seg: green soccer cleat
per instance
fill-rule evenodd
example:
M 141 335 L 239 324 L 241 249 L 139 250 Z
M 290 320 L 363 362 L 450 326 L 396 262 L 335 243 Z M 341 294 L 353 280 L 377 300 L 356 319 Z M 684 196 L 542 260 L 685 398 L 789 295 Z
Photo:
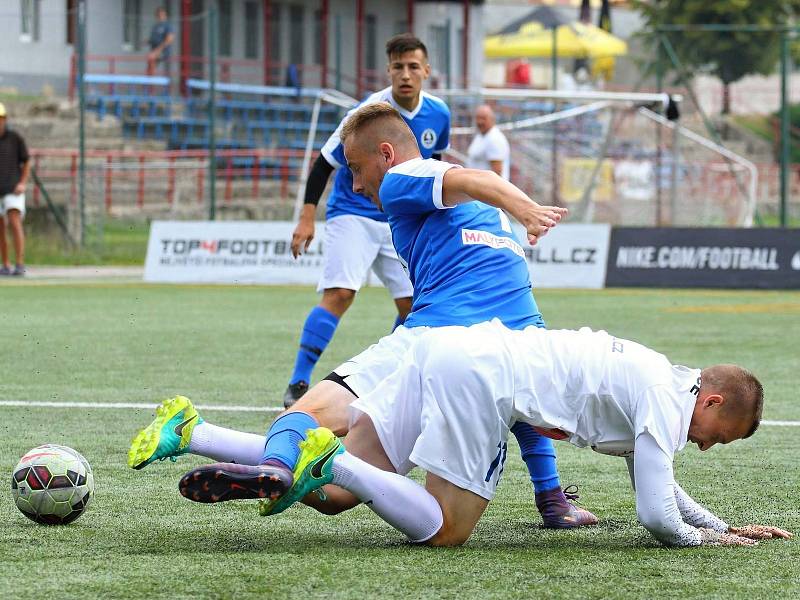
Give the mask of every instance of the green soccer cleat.
M 199 415 L 189 399 L 183 396 L 177 396 L 170 399 L 164 400 L 161 405 L 156 408 L 156 417 L 149 425 L 138 433 L 132 441 L 128 453 L 128 466 L 134 469 L 141 469 L 155 461 L 168 459 L 175 461 L 177 457 L 189 451 L 189 444 L 194 427 L 204 421 Z
M 300 442 L 300 454 L 293 474 L 294 480 L 292 485 L 285 494 L 275 499 L 264 499 L 259 502 L 259 512 L 261 516 L 275 515 L 281 512 L 310 493 L 316 491 L 321 494 L 321 487 L 333 480 L 332 466 L 334 457 L 345 452 L 344 446 L 331 430 L 324 427 L 315 428 L 306 431 L 306 440 Z

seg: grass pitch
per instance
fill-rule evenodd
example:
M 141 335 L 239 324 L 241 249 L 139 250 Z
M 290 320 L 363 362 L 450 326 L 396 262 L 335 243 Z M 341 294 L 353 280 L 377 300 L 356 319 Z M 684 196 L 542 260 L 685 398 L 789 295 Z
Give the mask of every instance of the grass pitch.
M 125 466 L 129 438 L 152 418 L 149 411 L 132 409 L 0 407 L 0 473 L 7 483 L 18 458 L 31 447 L 48 441 L 73 446 L 87 457 L 95 471 L 98 490 L 85 516 L 67 527 L 43 527 L 26 520 L 13 505 L 9 489 L 0 501 L 0 598 L 135 598 L 396 597 L 465 598 L 800 597 L 800 540 L 763 542 L 756 548 L 663 549 L 638 525 L 624 461 L 557 443 L 562 482 L 580 484 L 583 504 L 602 519 L 596 528 L 559 532 L 542 530 L 521 459 L 510 457 L 497 495 L 467 546 L 456 549 L 415 548 L 363 506 L 340 517 L 324 517 L 300 506 L 274 518 L 259 519 L 253 504 L 244 502 L 203 507 L 184 500 L 176 490 L 180 475 L 203 460 L 189 456 L 134 472 Z M 55 286 L 20 282 L 0 287 L 3 349 L 0 401 L 152 402 L 182 392 L 202 405 L 278 406 L 292 364 L 298 332 L 317 295 L 305 288 L 181 287 L 106 284 Z M 766 420 L 800 420 L 797 394 L 800 293 L 608 290 L 604 291 L 538 291 L 537 298 L 550 327 L 593 326 L 648 344 L 677 362 L 695 366 L 730 360 L 751 367 L 766 387 Z M 764 426 L 753 438 L 702 454 L 691 447 L 676 457 L 676 476 L 686 490 L 732 524 L 763 521 L 800 533 L 799 483 L 800 427 Z M 362 291 L 315 373 L 317 379 L 385 333 L 393 320 L 391 304 L 381 289 Z M 270 414 L 208 411 L 203 414 L 210 422 L 256 432 L 265 431 Z

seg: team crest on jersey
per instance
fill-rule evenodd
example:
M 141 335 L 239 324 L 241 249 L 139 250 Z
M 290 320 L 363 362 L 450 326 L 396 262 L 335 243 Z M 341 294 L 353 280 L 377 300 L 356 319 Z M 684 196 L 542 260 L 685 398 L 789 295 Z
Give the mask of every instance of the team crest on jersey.
M 437 140 L 437 136 L 434 130 L 430 128 L 426 128 L 421 134 L 420 139 L 421 144 L 425 149 L 429 149 L 433 148 Z

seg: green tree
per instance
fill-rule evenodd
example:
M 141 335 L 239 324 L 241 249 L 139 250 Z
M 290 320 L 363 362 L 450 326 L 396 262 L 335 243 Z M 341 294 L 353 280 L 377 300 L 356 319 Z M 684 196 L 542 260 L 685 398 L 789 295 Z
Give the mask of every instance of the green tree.
M 776 32 L 725 32 L 689 30 L 665 33 L 684 67 L 690 70 L 706 72 L 717 76 L 723 84 L 723 113 L 728 113 L 730 108 L 729 85 L 749 74 L 768 74 L 774 72 L 780 53 L 780 35 Z M 800 7 L 800 0 L 633 0 L 646 19 L 646 30 L 644 34 L 655 46 L 658 42 L 657 27 L 661 25 L 737 25 L 780 26 L 790 23 Z M 663 65 L 666 72 L 674 70 L 674 65 L 668 61 Z

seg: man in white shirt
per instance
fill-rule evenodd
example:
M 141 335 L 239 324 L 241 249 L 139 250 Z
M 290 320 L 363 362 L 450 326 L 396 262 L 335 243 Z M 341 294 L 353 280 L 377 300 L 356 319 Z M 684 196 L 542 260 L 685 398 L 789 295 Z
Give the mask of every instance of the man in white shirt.
M 491 107 L 487 105 L 481 105 L 476 109 L 475 120 L 478 132 L 471 142 L 468 151 L 469 162 L 467 167 L 476 169 L 491 170 L 507 180 L 510 180 L 510 149 L 509 144 L 505 136 L 495 125 L 496 121 L 495 115 Z
M 509 429 L 522 420 L 542 434 L 602 453 L 625 457 L 635 492 L 637 517 L 654 537 L 667 546 L 754 545 L 759 539 L 792 537 L 791 533 L 766 525 L 731 526 L 694 501 L 673 479 L 673 454 L 692 441 L 701 451 L 752 435 L 760 423 L 764 391 L 755 376 L 735 365 L 716 365 L 702 370 L 672 365 L 666 357 L 635 342 L 614 337 L 603 331 L 546 330 L 535 327 L 512 331 L 495 320 L 467 327 L 436 327 L 419 337 L 397 370 L 370 392 L 353 402 L 355 423 L 345 439 L 345 446 L 326 428 L 311 429 L 300 446 L 305 489 L 325 488 L 319 496 L 309 493 L 302 501 L 327 514 L 337 514 L 362 502 L 414 542 L 437 546 L 464 544 L 493 496 L 504 469 Z M 224 465 L 205 465 L 185 475 L 180 491 L 195 501 L 215 502 L 232 498 L 184 493 L 188 482 L 198 491 Z M 403 476 L 417 465 L 427 472 L 425 487 Z

